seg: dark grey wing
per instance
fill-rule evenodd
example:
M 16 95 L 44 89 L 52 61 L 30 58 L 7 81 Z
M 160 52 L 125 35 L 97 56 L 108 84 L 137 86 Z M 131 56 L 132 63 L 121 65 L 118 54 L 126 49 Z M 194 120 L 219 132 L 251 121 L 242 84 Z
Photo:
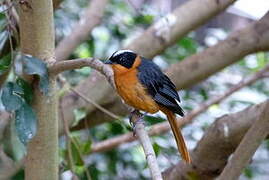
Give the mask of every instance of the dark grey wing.
M 182 116 L 184 115 L 182 109 L 176 101 L 180 102 L 180 99 L 176 90 L 175 86 L 171 81 L 160 69 L 156 64 L 149 60 L 142 58 L 142 60 L 141 64 L 138 68 L 138 77 L 140 81 L 146 88 L 148 92 L 153 98 L 157 103 Z

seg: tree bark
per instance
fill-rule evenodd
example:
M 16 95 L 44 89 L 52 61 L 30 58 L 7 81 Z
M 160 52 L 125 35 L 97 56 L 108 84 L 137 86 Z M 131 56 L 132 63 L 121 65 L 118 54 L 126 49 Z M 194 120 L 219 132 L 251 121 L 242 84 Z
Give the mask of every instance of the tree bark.
M 267 14 L 258 21 L 253 23 L 242 29 L 234 32 L 229 36 L 226 40 L 222 41 L 216 45 L 201 52 L 187 58 L 185 60 L 174 65 L 168 70 L 167 75 L 172 79 L 176 86 L 184 89 L 193 85 L 205 79 L 211 75 L 232 64 L 240 60 L 245 56 L 252 53 L 260 51 L 265 51 L 269 49 L 269 10 Z
M 150 27 L 142 34 L 137 38 L 128 46 L 126 48 L 134 51 L 145 57 L 150 58 L 162 53 L 165 49 L 174 44 L 179 39 L 184 36 L 189 32 L 195 29 L 206 22 L 213 17 L 214 17 L 225 9 L 237 0 L 202 0 L 198 1 L 192 0 L 188 1 L 177 8 L 170 14 L 169 14 L 163 19 L 155 23 Z
M 269 103 L 267 103 L 263 110 L 261 115 L 260 116 L 254 123 L 248 131 L 239 145 L 234 154 L 232 158 L 224 169 L 218 180 L 227 180 L 225 179 L 233 180 L 237 180 L 245 167 L 246 167 L 255 152 L 266 136 L 268 135 L 269 131 Z
M 27 155 L 25 165 L 25 178 L 28 180 L 54 180 L 58 179 L 58 116 L 57 112 L 58 108 L 57 101 L 55 94 L 56 81 L 54 76 L 50 76 L 50 92 L 49 96 L 46 96 L 41 93 L 37 87 L 36 81 L 33 81 L 34 93 L 34 100 L 33 107 L 37 114 L 38 122 L 38 129 L 37 134 L 29 143 L 27 147 Z M 21 51 L 26 54 L 30 54 L 40 59 L 44 60 L 47 64 L 55 62 L 54 53 L 54 34 L 53 11 L 53 7 L 52 0 L 41 0 L 37 1 L 24 1 L 19 5 L 20 24 L 19 22 L 20 32 Z
M 266 102 L 250 107 L 240 112 L 224 116 L 219 118 L 209 127 L 196 147 L 192 152 L 191 155 L 193 161 L 191 165 L 186 165 L 185 163 L 181 162 L 174 166 L 166 170 L 163 174 L 166 180 L 171 180 L 199 179 L 209 180 L 217 177 L 221 173 L 227 162 L 230 155 L 232 154 L 243 138 L 244 136 L 255 120 L 261 116 L 265 106 L 269 103 L 268 99 Z

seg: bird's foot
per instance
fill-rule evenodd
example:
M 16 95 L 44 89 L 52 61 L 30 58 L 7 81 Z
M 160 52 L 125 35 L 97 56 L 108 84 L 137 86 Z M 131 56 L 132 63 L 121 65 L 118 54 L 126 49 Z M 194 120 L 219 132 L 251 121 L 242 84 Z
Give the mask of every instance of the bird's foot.
M 131 112 L 129 116 L 129 121 L 132 128 L 133 134 L 133 136 L 136 136 L 135 129 L 137 124 L 140 123 L 144 123 L 144 120 L 143 119 L 146 113 L 145 114 L 141 114 L 138 110 L 135 110 Z

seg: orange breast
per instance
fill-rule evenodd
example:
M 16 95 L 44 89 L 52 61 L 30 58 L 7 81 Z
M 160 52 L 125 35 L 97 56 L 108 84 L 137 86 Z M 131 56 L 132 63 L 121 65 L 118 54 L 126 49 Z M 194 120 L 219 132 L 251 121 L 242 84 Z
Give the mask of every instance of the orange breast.
M 115 64 L 114 68 L 113 66 L 114 72 L 115 82 L 118 93 L 123 99 L 125 103 L 135 108 L 136 109 L 144 111 L 151 113 L 155 113 L 159 111 L 159 107 L 157 104 L 147 92 L 145 88 L 143 86 L 139 81 L 137 77 L 137 71 L 135 68 L 126 70 L 124 73 L 120 70 L 117 68 L 123 68 Z

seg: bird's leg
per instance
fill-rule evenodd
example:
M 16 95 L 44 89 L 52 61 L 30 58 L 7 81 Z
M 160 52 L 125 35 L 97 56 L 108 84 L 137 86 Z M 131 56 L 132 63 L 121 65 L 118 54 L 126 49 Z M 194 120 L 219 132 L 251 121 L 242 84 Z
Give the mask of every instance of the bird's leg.
M 137 135 L 135 133 L 136 124 L 139 123 L 144 123 L 143 119 L 145 114 L 141 114 L 138 110 L 135 110 L 131 112 L 129 116 L 129 121 L 132 127 L 133 135 L 133 136 Z
M 133 115 L 135 115 L 135 111 L 137 110 L 132 110 L 134 111 L 131 111 L 128 117 L 129 118 L 129 122 L 132 128 L 133 128 L 133 124 L 134 126 L 132 119 Z

